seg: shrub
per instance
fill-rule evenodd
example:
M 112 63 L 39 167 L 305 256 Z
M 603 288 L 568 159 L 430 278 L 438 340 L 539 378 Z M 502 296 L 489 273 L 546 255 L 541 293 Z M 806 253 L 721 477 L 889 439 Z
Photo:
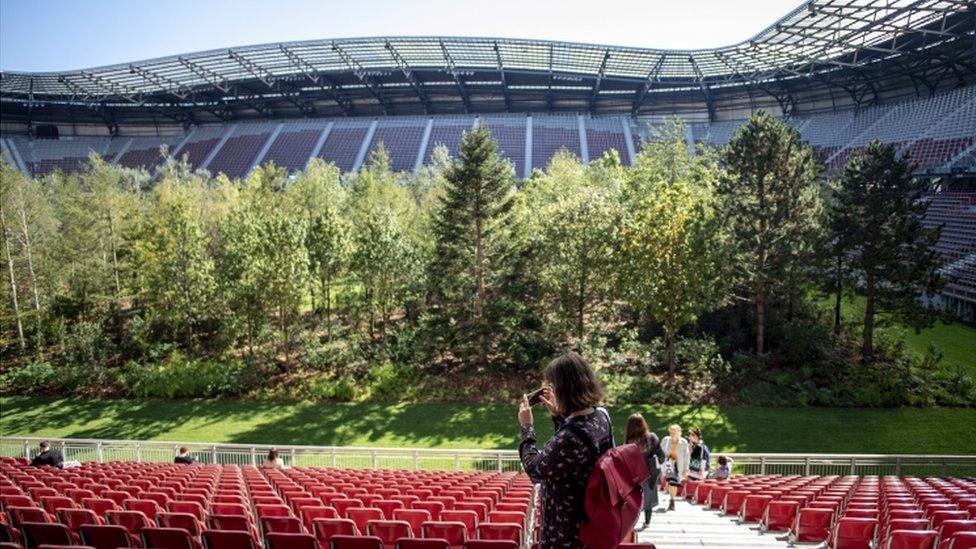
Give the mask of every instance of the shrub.
M 188 359 L 179 351 L 172 351 L 163 360 L 142 364 L 131 362 L 127 363 L 123 376 L 123 382 L 126 388 L 132 395 L 143 398 L 187 398 L 228 396 L 242 393 L 252 383 L 257 373 L 245 362 L 236 358 L 214 359 Z

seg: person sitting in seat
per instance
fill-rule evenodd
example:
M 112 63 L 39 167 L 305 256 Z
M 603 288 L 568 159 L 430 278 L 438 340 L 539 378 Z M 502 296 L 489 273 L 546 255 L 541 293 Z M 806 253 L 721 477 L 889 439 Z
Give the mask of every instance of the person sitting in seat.
M 717 458 L 718 468 L 709 474 L 707 478 L 714 479 L 729 479 L 732 475 L 733 460 L 725 456 L 720 456 Z
M 179 464 L 195 464 L 197 461 L 195 457 L 189 455 L 189 449 L 185 446 L 180 446 L 178 455 L 174 459 L 174 463 Z
M 267 468 L 283 468 L 284 466 L 283 460 L 279 456 L 279 452 L 275 449 L 271 449 L 268 454 L 266 460 L 262 463 L 262 467 Z
M 64 462 L 63 455 L 59 450 L 51 449 L 48 441 L 42 441 L 39 445 L 39 452 L 33 459 L 29 465 L 37 467 L 41 466 L 62 467 Z

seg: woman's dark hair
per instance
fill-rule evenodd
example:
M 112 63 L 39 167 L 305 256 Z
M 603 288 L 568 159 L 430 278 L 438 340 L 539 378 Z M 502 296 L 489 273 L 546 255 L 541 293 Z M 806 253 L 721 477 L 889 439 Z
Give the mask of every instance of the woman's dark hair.
M 604 397 L 604 390 L 595 374 L 586 361 L 577 352 L 568 352 L 552 360 L 547 367 L 545 374 L 545 378 L 552 387 L 562 414 L 566 415 L 599 404 Z
M 188 453 L 188 447 L 186 446 L 181 446 L 179 449 L 179 453 L 184 454 Z
M 650 451 L 651 442 L 649 426 L 646 421 L 640 413 L 633 413 L 628 419 L 626 430 L 625 442 L 629 444 L 631 443 L 636 444 L 644 454 Z
M 278 451 L 274 449 L 273 449 L 269 451 L 267 458 L 268 461 L 273 461 L 277 460 L 278 456 Z
M 721 466 L 726 466 L 728 462 L 728 460 L 726 456 L 719 456 L 717 460 L 718 464 Z
M 702 432 L 700 428 L 697 427 L 692 429 L 691 430 L 689 434 L 694 436 L 701 440 L 703 439 L 702 434 Z

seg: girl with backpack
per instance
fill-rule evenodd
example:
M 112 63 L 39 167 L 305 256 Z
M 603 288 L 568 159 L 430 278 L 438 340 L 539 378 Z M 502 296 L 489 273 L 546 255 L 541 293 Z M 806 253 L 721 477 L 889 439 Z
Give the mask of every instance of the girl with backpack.
M 690 453 L 687 441 L 681 435 L 681 427 L 675 423 L 669 427 L 669 436 L 662 441 L 662 449 L 666 456 L 663 471 L 663 475 L 667 482 L 670 499 L 668 510 L 673 511 L 675 507 L 675 498 L 682 483 L 688 474 Z
M 648 424 L 640 413 L 636 413 L 629 416 L 626 431 L 626 443 L 637 445 L 644 456 L 650 475 L 649 479 L 643 483 L 643 504 L 644 522 L 640 529 L 644 529 L 648 527 L 653 510 L 658 504 L 658 493 L 657 488 L 660 476 L 660 469 L 659 464 L 663 464 L 666 457 L 658 438 L 649 428 Z
M 540 539 L 540 549 L 562 548 L 575 549 L 585 547 L 580 539 L 580 526 L 585 517 L 584 500 L 587 483 L 598 458 L 613 446 L 610 418 L 605 409 L 597 407 L 604 397 L 604 390 L 592 369 L 578 353 L 571 352 L 558 357 L 549 363 L 545 373 L 546 383 L 539 402 L 550 412 L 556 433 L 539 450 L 534 429 L 532 408 L 527 395 L 523 397 L 519 410 L 518 417 L 521 428 L 520 458 L 525 471 L 534 482 L 542 485 L 542 513 Z

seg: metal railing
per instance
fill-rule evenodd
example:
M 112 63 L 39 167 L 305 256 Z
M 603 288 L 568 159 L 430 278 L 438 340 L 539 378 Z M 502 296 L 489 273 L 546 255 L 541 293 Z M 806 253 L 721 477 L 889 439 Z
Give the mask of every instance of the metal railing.
M 64 439 L 0 436 L 0 456 L 33 457 L 40 441 L 47 440 L 62 451 L 65 460 L 98 461 L 171 462 L 181 446 L 186 446 L 200 463 L 258 465 L 270 449 L 276 449 L 286 465 L 295 466 L 390 469 L 518 472 L 522 467 L 516 450 L 472 450 L 273 445 L 82 439 Z M 732 453 L 724 455 L 734 459 L 734 474 L 951 476 L 976 476 L 976 455 L 909 455 Z M 713 466 L 719 453 L 713 453 Z

